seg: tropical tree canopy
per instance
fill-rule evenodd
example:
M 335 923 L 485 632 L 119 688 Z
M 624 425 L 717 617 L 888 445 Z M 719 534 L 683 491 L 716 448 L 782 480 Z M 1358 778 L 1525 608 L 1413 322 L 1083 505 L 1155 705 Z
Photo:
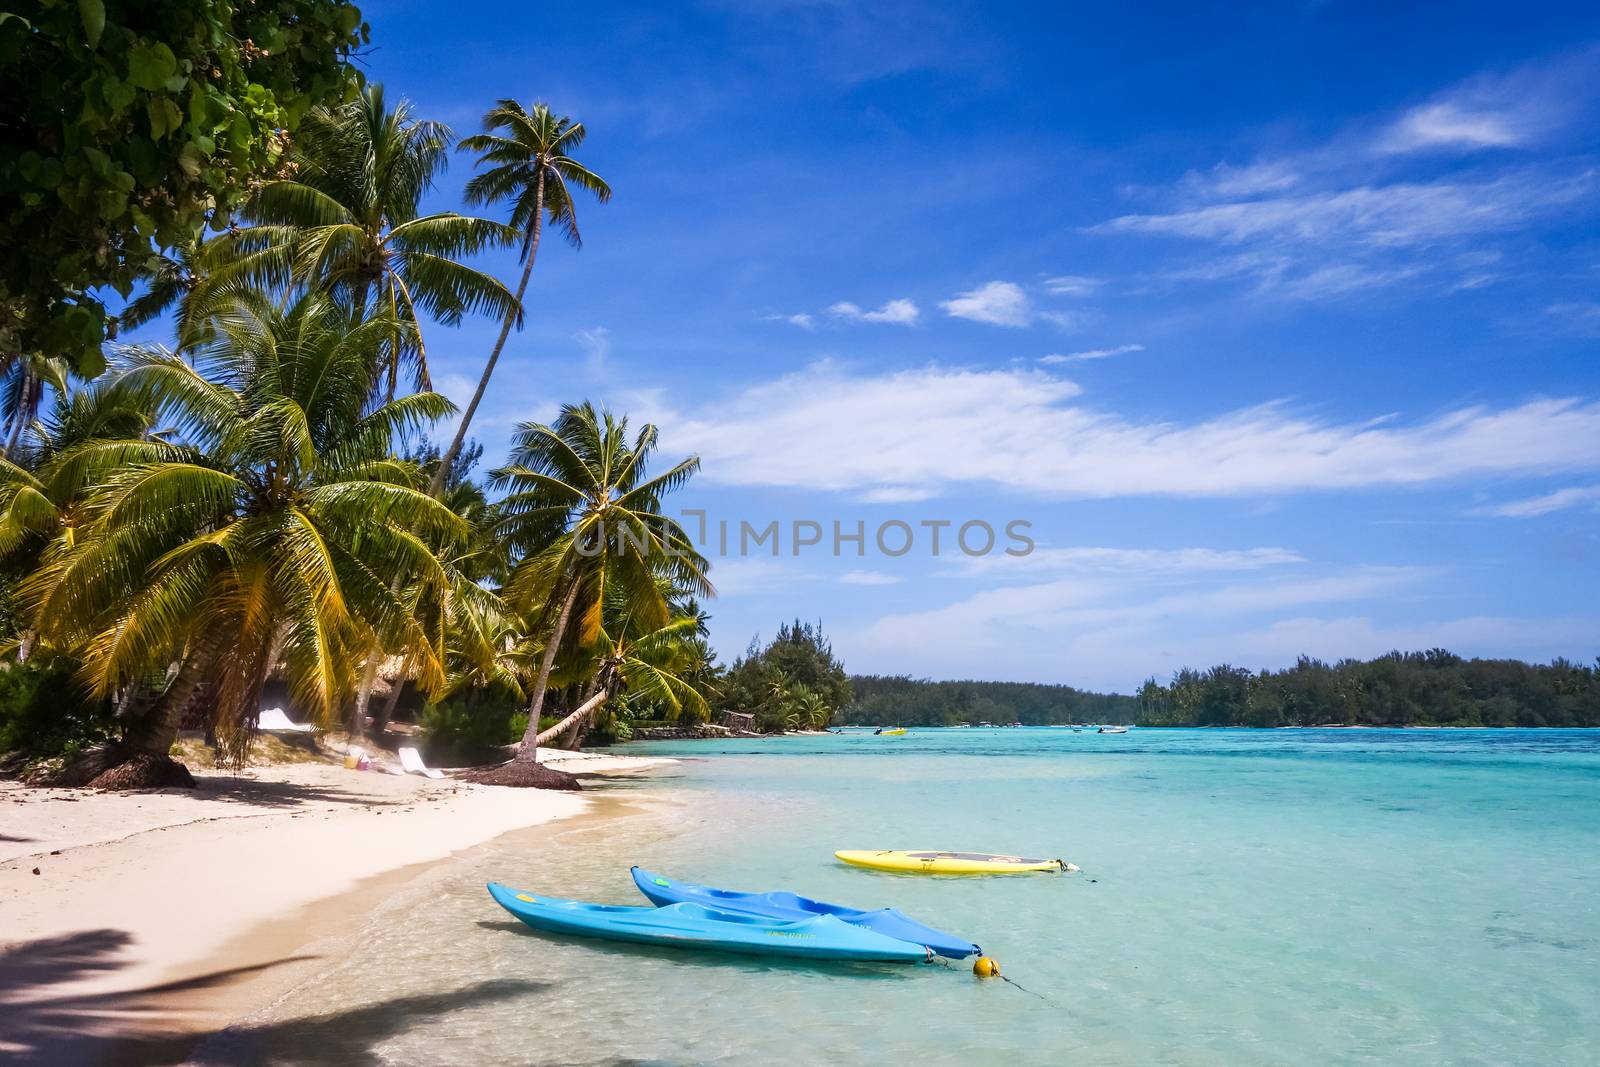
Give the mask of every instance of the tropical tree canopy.
M 446 582 L 448 577 L 424 537 L 446 539 L 466 533 L 457 515 L 420 490 L 421 469 L 393 457 L 395 439 L 451 412 L 449 401 L 433 393 L 414 394 L 368 409 L 372 369 L 394 324 L 381 320 L 352 321 L 349 311 L 322 295 L 309 293 L 282 310 L 267 298 L 249 301 L 218 324 L 218 337 L 189 363 L 162 349 L 127 350 L 109 391 L 155 412 L 182 440 L 163 457 L 124 465 L 86 504 L 86 519 L 73 541 L 53 546 L 23 590 L 40 633 L 58 645 L 84 649 L 84 672 L 96 692 L 110 692 L 178 656 L 216 676 L 216 720 L 226 728 L 252 723 L 267 672 L 280 660 L 299 702 L 326 721 L 349 691 L 355 652 L 373 639 L 414 656 L 424 686 L 443 683 L 443 613 L 419 617 L 393 589 L 418 581 Z
M 570 156 L 587 135 L 582 123 L 556 116 L 541 102 L 528 111 L 514 100 L 505 99 L 483 117 L 484 133 L 464 139 L 459 148 L 479 152 L 480 173 L 470 180 L 464 192 L 468 203 L 477 205 L 510 204 L 510 227 L 521 234 L 522 273 L 514 298 L 521 307 L 537 256 L 545 218 L 558 227 L 574 247 L 581 247 L 572 193 L 574 188 L 586 190 L 602 203 L 611 197 L 610 185 Z M 496 341 L 434 481 L 434 491 L 459 452 L 515 322 L 507 316 Z
M 99 348 L 112 324 L 101 289 L 127 296 L 161 250 L 191 240 L 208 223 L 220 229 L 258 180 L 271 175 L 283 162 L 286 136 L 314 106 L 336 102 L 355 86 L 346 55 L 369 38 L 360 11 L 346 0 L 152 0 L 135 4 L 104 0 L 14 0 L 0 16 L 0 98 L 5 101 L 5 121 L 0 124 L 0 230 L 6 234 L 6 255 L 0 258 L 0 361 L 30 355 L 64 359 L 77 372 L 90 377 L 105 366 Z
M 649 461 L 657 445 L 658 431 L 649 423 L 630 437 L 627 421 L 586 403 L 564 406 L 553 424 L 523 423 L 514 436 L 510 464 L 492 473 L 493 486 L 505 492 L 496 529 L 518 559 L 506 587 L 507 601 L 529 619 L 529 633 L 537 634 L 544 647 L 531 688 L 529 724 L 514 768 L 504 770 L 503 784 L 524 784 L 536 776 L 537 734 L 550 674 L 559 651 L 593 648 L 603 639 L 606 609 L 612 606 L 645 632 L 666 626 L 672 614 L 664 586 L 706 597 L 714 592 L 706 575 L 709 565 L 678 522 L 662 512 L 662 497 L 683 486 L 698 468 L 698 457 L 686 458 L 660 474 L 649 474 Z
M 382 85 L 367 85 L 349 104 L 312 110 L 299 129 L 290 158 L 291 175 L 262 185 L 244 210 L 252 225 L 211 241 L 203 287 L 230 292 L 242 287 L 283 287 L 298 283 L 333 295 L 357 314 L 383 316 L 405 328 L 385 340 L 384 367 L 392 398 L 400 366 L 409 365 L 416 388 L 428 388 L 430 380 L 419 324 L 424 314 L 452 326 L 470 312 L 516 318 L 521 308 L 503 282 L 461 261 L 486 249 L 509 246 L 518 234 L 504 224 L 451 212 L 420 214 L 420 201 L 446 163 L 453 136 L 444 124 L 415 118 L 407 101 L 390 108 Z

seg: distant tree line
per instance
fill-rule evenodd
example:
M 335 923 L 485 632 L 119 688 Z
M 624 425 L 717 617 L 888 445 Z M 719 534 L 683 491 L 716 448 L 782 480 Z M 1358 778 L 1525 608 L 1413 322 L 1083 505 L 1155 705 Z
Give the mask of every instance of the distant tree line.
M 1148 679 L 1138 693 L 1138 724 L 1150 726 L 1233 726 L 1256 727 L 1337 725 L 1493 727 L 1600 727 L 1600 669 L 1559 659 L 1545 666 L 1506 659 L 1464 659 L 1441 648 L 1420 652 L 1393 652 L 1369 661 L 1347 659 L 1331 664 L 1304 656 L 1290 669 L 1256 672 L 1225 665 L 1202 671 L 1185 668 L 1167 686 Z
M 1079 723 L 1132 723 L 1140 707 L 1136 699 L 1127 695 L 1092 693 L 1067 686 L 1030 683 L 975 681 L 930 681 L 907 676 L 855 675 L 850 680 L 855 699 L 835 717 L 838 722 L 872 725 L 949 726 L 982 722 L 1040 725 Z

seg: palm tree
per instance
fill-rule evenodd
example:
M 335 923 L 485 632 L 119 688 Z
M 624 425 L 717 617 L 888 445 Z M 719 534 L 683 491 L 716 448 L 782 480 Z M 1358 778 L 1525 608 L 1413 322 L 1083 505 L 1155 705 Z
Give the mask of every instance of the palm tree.
M 466 202 L 476 205 L 511 202 L 510 226 L 520 235 L 523 271 L 514 299 L 520 309 L 539 248 L 545 218 L 560 229 L 574 249 L 582 246 L 576 221 L 571 186 L 587 190 L 604 204 L 612 195 L 608 184 L 569 155 L 587 136 L 583 123 L 554 116 L 546 104 L 536 103 L 529 111 L 514 100 L 503 99 L 483 117 L 484 133 L 463 139 L 460 150 L 480 152 L 479 164 L 491 168 L 469 180 L 465 190 Z M 477 387 L 462 416 L 453 439 L 436 474 L 430 491 L 437 494 L 454 458 L 458 454 L 516 319 L 508 315 L 487 359 Z
M 667 708 L 675 717 L 685 713 L 704 722 L 711 714 L 706 698 L 685 675 L 694 662 L 693 642 L 697 619 L 678 615 L 662 626 L 648 632 L 635 633 L 628 618 L 602 631 L 590 669 L 592 673 L 581 704 L 556 724 L 537 734 L 540 743 L 570 734 L 575 737 L 589 718 L 606 702 L 621 696 Z
M 396 325 L 380 319 L 357 323 L 327 296 L 312 292 L 281 309 L 262 296 L 219 322 L 216 340 L 194 352 L 195 366 L 157 347 L 128 350 L 110 392 L 156 412 L 183 436 L 182 452 L 126 464 L 90 496 L 77 538 L 47 555 L 22 590 L 36 625 L 48 638 L 85 649 L 83 672 L 96 695 L 137 683 L 163 664 L 177 664 L 151 708 L 132 723 L 106 762 L 142 757 L 151 780 L 170 780 L 175 765 L 165 756 L 201 677 L 215 678 L 213 718 L 232 755 L 242 759 L 268 672 L 281 662 L 297 700 L 326 723 L 348 697 L 356 661 L 372 641 L 412 656 L 425 687 L 442 683 L 442 619 L 416 616 L 393 589 L 448 579 L 425 540 L 464 536 L 460 519 L 424 491 L 421 468 L 391 457 L 394 440 L 452 412 L 448 399 L 422 392 L 373 408 L 368 401 L 373 368 Z
M 709 565 L 678 522 L 661 512 L 661 497 L 685 484 L 700 465 L 697 457 L 686 458 L 661 474 L 647 478 L 648 462 L 657 445 L 657 429 L 648 423 L 630 440 L 627 422 L 586 404 L 564 406 L 553 425 L 522 423 L 515 434 L 509 465 L 492 473 L 494 487 L 505 490 L 498 531 L 520 556 L 505 590 L 508 602 L 528 615 L 531 631 L 544 636 L 539 666 L 530 690 L 529 723 L 515 760 L 477 777 L 488 784 L 572 786 L 571 778 L 538 766 L 539 721 L 557 651 L 596 647 L 602 638 L 604 610 L 613 605 L 647 633 L 670 622 L 670 603 L 658 579 L 705 597 L 714 593 L 705 573 Z
M 152 462 L 176 456 L 176 448 L 148 434 L 155 416 L 112 394 L 105 379 L 70 392 L 56 391 L 52 413 L 34 424 L 32 438 L 0 462 L 0 562 L 25 573 L 32 570 L 41 556 L 54 543 L 71 544 L 86 495 L 109 475 L 129 463 Z M 31 628 L 22 633 L 17 650 L 18 661 L 28 659 L 38 634 Z
M 420 216 L 420 200 L 445 164 L 453 134 L 443 123 L 414 119 L 408 101 L 389 110 L 382 85 L 370 84 L 349 104 L 310 111 L 297 131 L 290 177 L 263 185 L 250 202 L 246 216 L 255 224 L 218 237 L 201 290 L 249 285 L 277 289 L 296 283 L 333 293 L 362 319 L 380 315 L 403 327 L 387 340 L 380 375 L 388 378 L 386 398 L 394 398 L 401 363 L 412 365 L 417 389 L 430 388 L 426 354 L 418 327 L 419 310 L 448 325 L 457 325 L 466 314 L 480 312 L 520 322 L 521 304 L 497 278 L 461 263 L 463 257 L 514 243 L 519 234 L 504 224 L 447 211 Z
M 0 412 L 8 428 L 3 450 L 6 455 L 14 454 L 24 433 L 37 417 L 43 403 L 47 385 L 59 395 L 67 391 L 67 364 L 65 360 L 36 354 L 9 357 L 0 364 Z

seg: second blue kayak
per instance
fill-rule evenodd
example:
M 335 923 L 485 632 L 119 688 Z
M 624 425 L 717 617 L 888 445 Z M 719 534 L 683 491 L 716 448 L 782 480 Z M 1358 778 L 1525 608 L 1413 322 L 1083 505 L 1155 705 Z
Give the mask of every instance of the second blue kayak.
M 525 924 L 542 931 L 629 942 L 753 955 L 781 956 L 815 960 L 922 962 L 930 957 L 921 944 L 896 939 L 849 924 L 831 916 L 814 916 L 794 922 L 684 903 L 658 908 L 601 905 L 566 899 L 542 897 L 490 882 L 487 890 L 499 904 Z
M 977 945 L 918 922 L 893 908 L 863 910 L 811 899 L 788 892 L 751 893 L 720 889 L 680 882 L 635 866 L 631 870 L 636 884 L 645 897 L 658 905 L 697 904 L 723 911 L 790 921 L 826 916 L 876 934 L 925 946 L 939 955 L 958 959 L 981 952 Z

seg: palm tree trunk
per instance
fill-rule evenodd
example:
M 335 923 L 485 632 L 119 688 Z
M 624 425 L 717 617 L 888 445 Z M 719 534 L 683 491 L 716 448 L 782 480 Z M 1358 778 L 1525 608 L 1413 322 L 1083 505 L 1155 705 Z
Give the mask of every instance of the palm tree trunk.
M 381 643 L 375 640 L 370 650 L 357 691 L 355 705 L 352 711 L 347 731 L 350 739 L 361 738 L 365 733 L 367 710 L 369 706 L 371 694 L 383 658 Z
M 536 741 L 541 744 L 550 742 L 568 732 L 575 732 L 583 726 L 586 719 L 604 703 L 611 693 L 603 690 L 590 696 L 576 709 L 560 721 L 538 735 Z
M 409 672 L 410 665 L 409 660 L 394 681 L 391 690 L 378 714 L 374 719 L 373 730 L 374 735 L 380 735 L 384 733 L 395 712 Z
M 215 660 L 219 643 L 215 636 L 208 634 L 196 640 L 155 704 L 130 727 L 118 747 L 125 758 L 141 755 L 165 758 L 176 739 L 183 714 L 201 681 Z
M 536 763 L 540 740 L 539 721 L 556 652 L 569 621 L 579 590 L 579 580 L 577 574 L 569 578 L 569 586 L 553 629 L 545 648 L 529 707 L 529 721 L 515 760 L 524 763 Z
M 488 358 L 474 394 L 463 414 L 451 444 L 440 461 L 429 488 L 430 495 L 438 497 L 441 493 L 451 466 L 461 451 L 471 422 L 486 390 L 521 307 L 535 261 L 542 233 L 545 172 L 541 161 L 537 182 L 534 208 L 524 269 L 515 297 L 516 305 L 507 315 L 495 345 Z

